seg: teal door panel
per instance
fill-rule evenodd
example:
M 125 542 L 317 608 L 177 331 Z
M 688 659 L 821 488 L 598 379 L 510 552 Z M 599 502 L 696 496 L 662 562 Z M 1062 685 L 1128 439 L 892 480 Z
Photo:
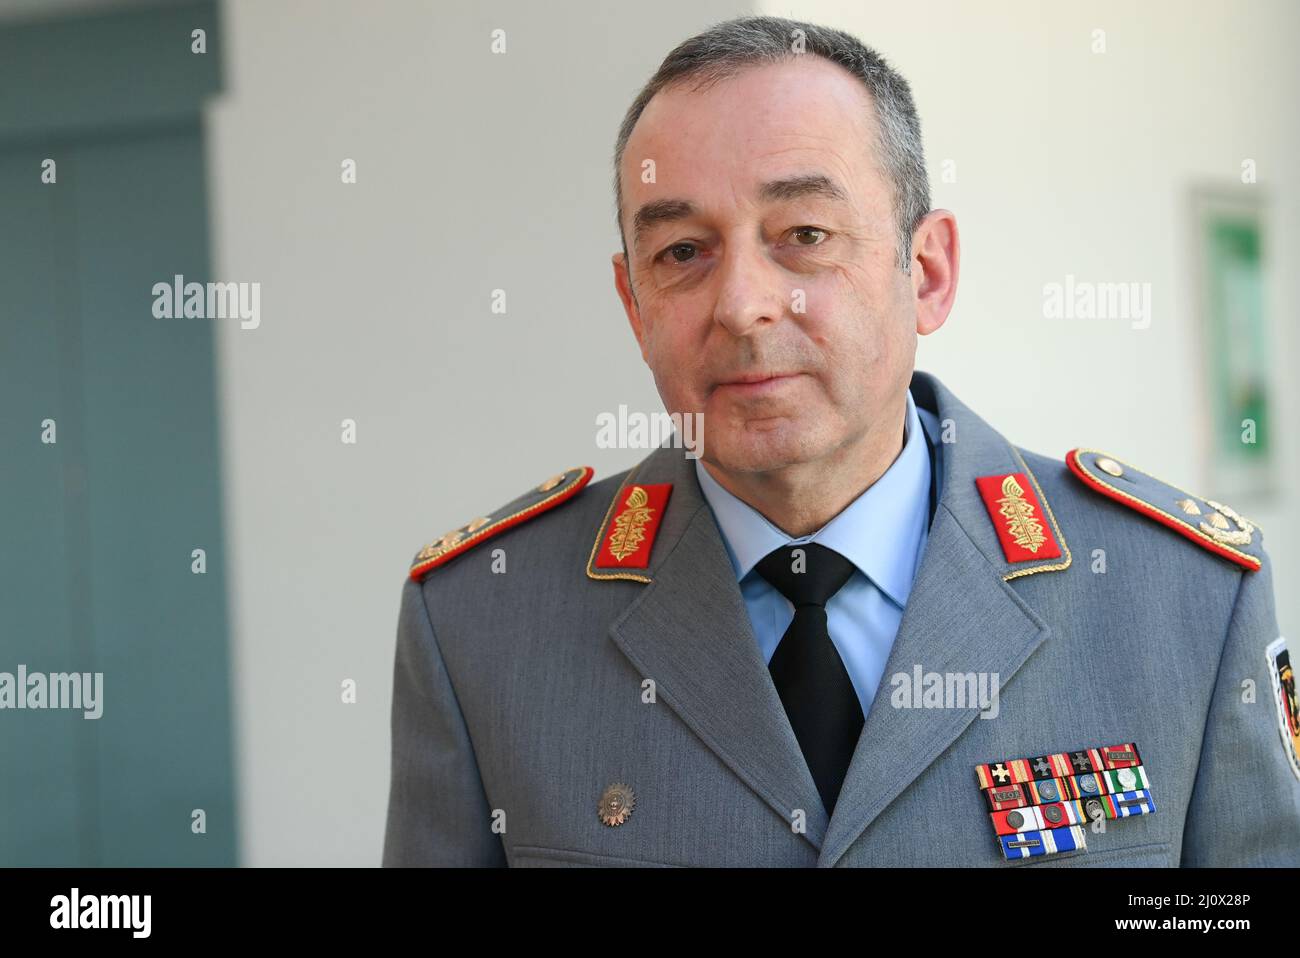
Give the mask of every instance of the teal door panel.
M 0 532 L 0 671 L 102 673 L 102 716 L 91 720 L 75 709 L 0 709 L 0 865 L 233 865 L 237 847 L 232 722 L 213 327 L 215 319 L 155 319 L 153 286 L 181 273 L 187 281 L 211 281 L 201 101 L 214 87 L 215 71 L 187 50 L 189 28 L 202 23 L 216 43 L 212 4 L 198 2 L 0 29 L 0 50 L 51 49 L 51 61 L 65 64 L 44 111 L 39 83 L 0 100 Z M 57 183 L 41 183 L 43 159 L 57 162 Z M 57 442 L 42 443 L 42 421 L 54 420 Z M 99 50 L 95 57 L 68 59 L 66 49 Z M 205 551 L 206 572 L 193 572 L 195 550 Z M 0 62 L 0 86 L 17 82 Z M 191 828 L 196 809 L 202 813 L 205 832 Z M 131 36 L 127 49 L 111 39 Z
M 82 464 L 75 452 L 74 418 L 64 412 L 80 402 L 79 388 L 63 374 L 65 344 L 60 337 L 57 203 L 55 192 L 38 189 L 38 156 L 0 152 L 0 364 L 0 510 L 0 671 L 16 676 L 20 665 L 47 671 L 70 670 L 83 660 L 86 635 L 73 624 L 83 611 L 69 591 L 70 579 L 56 570 L 68 568 L 79 524 L 70 517 Z M 83 859 L 82 803 L 93 802 L 94 757 L 88 723 L 75 714 L 0 710 L 0 864 L 72 864 Z M 41 444 L 42 421 L 64 423 L 66 443 Z

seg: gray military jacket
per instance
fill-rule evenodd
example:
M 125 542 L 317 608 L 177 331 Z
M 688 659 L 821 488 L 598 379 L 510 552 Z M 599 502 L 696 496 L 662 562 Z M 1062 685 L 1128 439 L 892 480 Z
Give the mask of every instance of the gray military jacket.
M 909 601 L 833 814 L 827 816 L 756 642 L 720 533 L 682 449 L 658 448 L 632 471 L 579 488 L 591 472 L 576 469 L 423 550 L 402 594 L 394 670 L 391 785 L 382 864 L 497 866 L 963 866 L 1016 867 L 1300 865 L 1300 783 L 1265 651 L 1278 637 L 1268 562 L 1256 529 L 1245 545 L 1240 525 L 1211 539 L 1176 503 L 1188 495 L 1124 464 L 1118 478 L 1098 469 L 1096 453 L 1081 454 L 1077 476 L 1064 461 L 1018 450 L 931 375 L 916 372 L 912 396 L 945 424 L 939 457 L 943 489 Z M 1127 743 L 1139 749 L 1156 812 L 1086 826 L 1086 849 L 1007 861 L 974 770 L 980 764 Z M 1010 474 L 1028 476 L 1061 555 L 1049 560 L 1009 561 L 975 479 Z M 665 484 L 673 488 L 643 571 L 602 568 L 596 555 L 613 512 L 636 484 Z M 998 707 L 903 707 L 898 691 L 919 669 L 927 673 L 997 676 Z M 624 786 L 631 811 L 611 817 L 598 806 L 612 785 Z M 1190 496 L 1206 517 L 1214 507 Z

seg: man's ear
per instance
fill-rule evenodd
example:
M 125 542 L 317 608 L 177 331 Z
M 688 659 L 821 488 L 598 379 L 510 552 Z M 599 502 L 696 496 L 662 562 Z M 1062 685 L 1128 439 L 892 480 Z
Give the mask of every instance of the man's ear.
M 955 215 L 948 210 L 933 210 L 924 217 L 914 232 L 911 269 L 913 290 L 916 304 L 916 330 L 919 335 L 928 335 L 941 327 L 950 313 L 957 289 L 960 260 L 960 242 Z
M 640 348 L 643 360 L 647 360 L 644 331 L 637 303 L 633 292 L 625 254 L 617 252 L 611 256 L 616 289 L 624 308 L 629 323 Z

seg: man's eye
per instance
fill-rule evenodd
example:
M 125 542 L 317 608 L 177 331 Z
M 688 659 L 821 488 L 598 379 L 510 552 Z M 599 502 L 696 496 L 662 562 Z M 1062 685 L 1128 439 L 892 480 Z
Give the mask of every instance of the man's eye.
M 665 257 L 671 256 L 674 262 L 680 263 L 687 262 L 694 257 L 695 248 L 693 244 L 684 242 L 671 245 L 656 257 L 656 261 L 665 261 Z M 686 255 L 678 255 L 683 253 Z
M 800 227 L 792 231 L 792 234 L 797 237 L 801 235 L 818 234 L 818 238 L 811 242 L 807 242 L 796 240 L 795 245 L 806 246 L 811 246 L 820 245 L 826 235 L 826 231 L 815 227 Z

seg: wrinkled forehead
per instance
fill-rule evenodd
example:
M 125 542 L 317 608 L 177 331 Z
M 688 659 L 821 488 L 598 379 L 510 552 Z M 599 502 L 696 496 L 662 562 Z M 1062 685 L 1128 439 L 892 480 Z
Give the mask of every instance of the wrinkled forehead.
M 681 82 L 658 92 L 648 103 L 629 138 L 621 162 L 623 226 L 630 242 L 632 219 L 641 205 L 666 198 L 688 199 L 700 206 L 720 203 L 751 204 L 778 200 L 780 196 L 764 195 L 764 185 L 799 173 L 818 172 L 841 187 L 850 202 L 860 202 L 860 194 L 871 191 L 881 176 L 875 158 L 877 125 L 871 96 L 861 83 L 844 69 L 821 58 L 805 55 L 780 63 L 743 68 L 739 73 L 697 90 L 695 81 Z

